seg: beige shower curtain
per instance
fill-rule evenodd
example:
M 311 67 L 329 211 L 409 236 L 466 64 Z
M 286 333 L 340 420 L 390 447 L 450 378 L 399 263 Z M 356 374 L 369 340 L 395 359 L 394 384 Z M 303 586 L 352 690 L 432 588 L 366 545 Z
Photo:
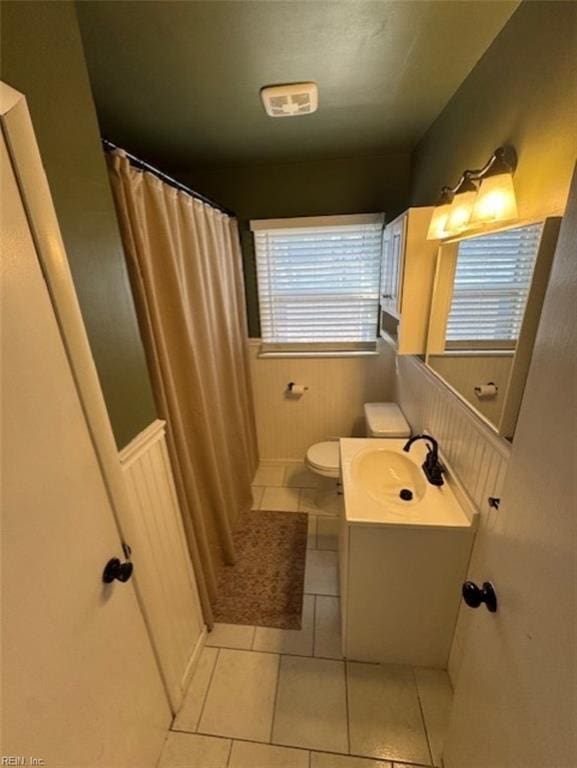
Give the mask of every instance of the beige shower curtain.
M 168 442 L 184 523 L 207 624 L 212 625 L 211 603 L 215 597 L 219 566 L 234 563 L 232 531 L 239 512 L 251 507 L 251 483 L 257 463 L 256 434 L 248 364 L 246 319 L 240 249 L 236 220 L 170 186 L 153 175 L 134 169 L 120 151 L 108 155 L 110 176 L 159 413 L 167 422 Z

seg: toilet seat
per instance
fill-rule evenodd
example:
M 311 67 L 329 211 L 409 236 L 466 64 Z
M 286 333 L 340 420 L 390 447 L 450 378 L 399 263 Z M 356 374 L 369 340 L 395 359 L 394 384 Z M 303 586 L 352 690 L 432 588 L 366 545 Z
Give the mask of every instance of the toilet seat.
M 306 454 L 306 461 L 310 468 L 316 472 L 324 476 L 334 478 L 338 478 L 340 473 L 340 454 L 338 441 L 324 441 L 313 445 L 309 448 Z
M 364 405 L 366 431 L 367 437 L 378 438 L 401 438 L 410 437 L 411 429 L 398 404 L 390 402 L 380 402 L 378 403 L 368 403 Z M 333 440 L 320 442 L 312 445 L 307 451 L 305 462 L 309 469 L 322 476 L 339 480 L 340 474 L 340 454 L 339 441 Z

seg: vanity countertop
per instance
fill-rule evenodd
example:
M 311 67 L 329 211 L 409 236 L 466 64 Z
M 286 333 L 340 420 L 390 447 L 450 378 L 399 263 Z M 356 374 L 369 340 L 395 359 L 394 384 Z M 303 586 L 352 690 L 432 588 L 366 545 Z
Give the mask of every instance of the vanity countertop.
M 472 528 L 474 517 L 471 510 L 465 510 L 457 498 L 450 473 L 446 473 L 444 485 L 437 487 L 428 483 L 421 467 L 427 452 L 426 442 L 422 441 L 413 444 L 409 452 L 402 451 L 407 439 L 341 438 L 340 443 L 341 467 L 346 521 L 351 524 L 406 526 L 433 528 Z M 413 496 L 408 499 L 401 498 L 401 490 L 404 497 Z

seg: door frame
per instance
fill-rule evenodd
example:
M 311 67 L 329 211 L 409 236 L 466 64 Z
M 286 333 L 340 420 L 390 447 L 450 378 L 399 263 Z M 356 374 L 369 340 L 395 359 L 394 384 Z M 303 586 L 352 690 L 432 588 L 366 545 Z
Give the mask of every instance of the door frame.
M 85 416 L 121 540 L 126 541 L 122 521 L 129 518 L 129 499 L 106 406 L 84 324 L 46 175 L 41 158 L 25 96 L 0 80 L 0 123 L 17 178 L 24 206 L 41 267 L 53 305 L 54 311 Z M 133 584 L 163 686 L 168 707 L 172 709 L 151 629 L 143 605 L 143 598 L 136 578 Z

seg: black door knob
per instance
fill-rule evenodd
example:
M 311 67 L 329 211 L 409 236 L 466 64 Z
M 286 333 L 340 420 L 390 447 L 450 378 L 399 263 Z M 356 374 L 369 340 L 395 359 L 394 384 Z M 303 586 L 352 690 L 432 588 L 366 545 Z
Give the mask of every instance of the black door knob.
M 107 563 L 103 572 L 102 577 L 103 582 L 110 583 L 116 580 L 122 582 L 126 582 L 131 578 L 133 571 L 133 565 L 131 562 L 127 561 L 123 563 L 117 558 L 112 558 Z
M 462 587 L 462 595 L 465 602 L 470 608 L 477 608 L 484 603 L 488 611 L 492 612 L 496 612 L 497 608 L 497 597 L 493 585 L 489 582 L 484 582 L 481 589 L 474 582 L 466 581 Z

